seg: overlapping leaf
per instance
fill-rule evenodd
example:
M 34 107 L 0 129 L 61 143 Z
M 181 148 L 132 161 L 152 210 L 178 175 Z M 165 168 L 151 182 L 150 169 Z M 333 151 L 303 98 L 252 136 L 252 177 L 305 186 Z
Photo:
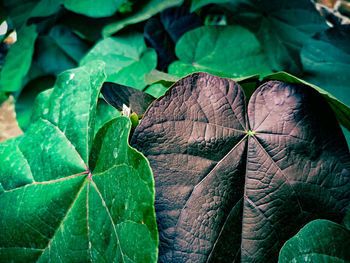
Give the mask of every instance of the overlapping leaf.
M 105 39 L 95 45 L 81 61 L 81 65 L 94 60 L 103 60 L 106 64 L 107 81 L 133 87 L 134 88 L 141 89 L 146 86 L 145 79 L 145 75 L 147 74 L 156 67 L 157 59 L 156 53 L 153 49 L 147 48 L 144 42 L 143 35 L 138 33 L 131 33 L 124 36 L 113 37 Z
M 158 69 L 166 70 L 169 64 L 175 60 L 176 58 L 174 50 L 175 44 L 178 40 L 185 32 L 203 25 L 203 23 L 197 14 L 193 13 L 189 13 L 188 9 L 184 7 L 172 7 L 174 8 L 169 8 L 160 13 L 160 18 L 153 17 L 148 20 L 145 26 L 144 30 L 144 34 L 145 38 L 148 42 L 156 51 L 158 55 Z
M 217 77 L 204 73 L 195 73 L 180 80 L 162 97 L 152 104 L 137 128 L 132 139 L 133 145 L 143 152 L 149 160 L 154 173 L 156 185 L 156 208 L 160 239 L 160 262 L 276 262 L 281 246 L 309 221 L 318 218 L 326 218 L 339 222 L 344 215 L 350 202 L 350 157 L 345 140 L 333 114 L 323 97 L 310 87 L 299 84 L 289 84 L 277 81 L 270 81 L 259 87 L 252 96 L 247 107 L 242 89 L 232 80 Z
M 137 23 L 148 19 L 159 12 L 163 10 L 174 6 L 178 6 L 182 4 L 183 0 L 170 0 L 166 1 L 160 0 L 149 0 L 147 1 L 138 1 L 131 13 L 124 16 L 118 16 L 111 22 L 104 27 L 102 33 L 105 37 L 110 36 L 119 31 L 128 25 Z
M 316 263 L 321 262 L 325 263 L 344 262 L 350 262 L 350 253 L 349 249 L 350 245 L 350 231 L 343 226 L 327 220 L 323 220 L 319 219 L 311 222 L 304 227 L 292 238 L 286 242 L 281 251 L 279 258 L 279 263 L 290 262 L 300 263 L 305 262 L 311 262 Z
M 225 27 L 219 26 L 203 26 L 190 31 L 184 34 L 177 43 L 175 51 L 179 60 L 172 63 L 169 67 L 169 73 L 182 77 L 193 72 L 202 71 L 228 77 L 241 77 L 256 74 L 266 74 L 271 72 L 267 59 L 258 40 L 249 30 L 239 26 L 229 26 Z
M 304 79 L 319 86 L 334 96 L 347 105 L 350 106 L 350 31 L 350 25 L 333 28 L 329 29 L 317 35 L 306 43 L 301 52 L 301 58 L 303 66 L 305 72 Z M 348 117 L 350 123 L 350 113 Z
M 152 174 L 147 161 L 141 154 L 127 144 L 131 123 L 126 117 L 113 119 L 103 126 L 94 138 L 96 108 L 99 91 L 105 78 L 103 69 L 104 65 L 96 62 L 61 74 L 58 78 L 55 87 L 40 94 L 32 118 L 32 124 L 23 136 L 0 145 L 0 261 L 11 262 L 157 262 L 157 232 L 154 211 L 154 195 Z
M 0 94 L 4 94 L 8 92 L 12 92 L 20 90 L 22 87 L 22 80 L 28 72 L 32 61 L 32 57 L 34 50 L 34 46 L 37 35 L 36 28 L 35 24 L 30 26 L 24 26 L 19 33 L 18 41 L 12 46 L 7 55 L 5 59 L 5 64 L 1 70 L 0 75 Z
M 192 9 L 210 3 L 216 3 L 220 4 L 218 10 L 225 13 L 229 24 L 237 24 L 246 27 L 256 34 L 263 45 L 265 51 L 271 66 L 274 71 L 279 71 L 283 70 L 293 74 L 300 75 L 302 71 L 299 54 L 303 44 L 312 36 L 316 33 L 322 31 L 327 28 L 324 20 L 317 11 L 314 6 L 310 1 L 298 0 L 293 1 L 285 0 L 260 1 L 258 0 L 236 0 L 232 1 L 214 0 L 212 1 L 206 0 L 196 1 L 192 2 Z

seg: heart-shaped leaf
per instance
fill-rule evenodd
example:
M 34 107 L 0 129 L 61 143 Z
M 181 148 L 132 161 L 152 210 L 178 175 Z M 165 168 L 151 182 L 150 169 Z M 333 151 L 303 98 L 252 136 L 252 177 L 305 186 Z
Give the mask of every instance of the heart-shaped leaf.
M 227 77 L 241 77 L 256 74 L 266 74 L 271 72 L 261 45 L 254 35 L 248 30 L 239 26 L 203 26 L 190 31 L 184 34 L 177 43 L 175 51 L 177 56 L 180 60 L 172 63 L 169 67 L 169 73 L 178 76 L 182 77 L 188 74 L 199 71 L 203 71 L 216 74 Z
M 343 217 L 350 202 L 350 157 L 344 137 L 332 111 L 322 96 L 312 88 L 301 84 L 289 84 L 277 81 L 270 81 L 259 87 L 252 96 L 247 107 L 243 92 L 239 85 L 230 79 L 221 78 L 204 73 L 195 73 L 176 82 L 166 94 L 151 105 L 136 130 L 132 139 L 133 145 L 145 154 L 149 160 L 154 173 L 156 188 L 156 209 L 160 238 L 160 262 L 277 262 L 279 248 L 304 225 L 311 220 L 322 217 L 339 222 Z
M 32 122 L 27 132 L 21 137 L 0 144 L 0 261 L 9 262 L 156 262 L 157 256 L 158 237 L 154 211 L 154 185 L 151 171 L 148 162 L 144 156 L 128 145 L 128 140 L 131 124 L 128 118 L 124 117 L 115 118 L 105 124 L 94 137 L 95 117 L 99 91 L 105 78 L 103 62 L 97 62 L 62 73 L 58 78 L 55 87 L 40 94 L 32 118 Z
M 344 227 L 328 220 L 319 219 L 309 223 L 299 231 L 296 235 L 286 242 L 281 250 L 279 258 L 279 263 L 295 262 L 296 263 L 310 262 L 319 263 L 350 262 L 350 253 L 349 249 L 350 245 L 350 231 Z

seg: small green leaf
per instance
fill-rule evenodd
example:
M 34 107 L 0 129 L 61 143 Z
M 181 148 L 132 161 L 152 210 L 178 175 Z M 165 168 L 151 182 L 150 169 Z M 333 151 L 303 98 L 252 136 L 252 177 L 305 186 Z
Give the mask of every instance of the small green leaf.
M 30 26 L 24 26 L 18 33 L 18 39 L 16 43 L 11 47 L 5 59 L 5 63 L 1 70 L 0 75 L 0 94 L 3 94 L 9 92 L 19 91 L 22 87 L 22 83 L 23 77 L 28 73 L 32 61 L 32 57 L 34 50 L 34 44 L 37 37 L 36 26 L 32 25 Z
M 194 72 L 203 71 L 225 77 L 235 78 L 255 74 L 266 74 L 271 72 L 265 55 L 259 42 L 253 34 L 248 30 L 239 26 L 204 26 L 190 31 L 186 33 L 181 37 L 176 46 L 176 54 L 180 61 L 176 61 L 169 66 L 169 73 L 178 76 L 182 77 Z
M 142 34 L 136 33 L 131 33 L 126 35 L 115 37 L 107 38 L 96 44 L 82 60 L 79 64 L 83 65 L 90 61 L 96 60 L 103 60 L 106 64 L 107 81 L 129 86 L 141 90 L 146 86 L 145 79 L 145 75 L 147 74 L 156 67 L 157 59 L 156 52 L 152 49 L 146 47 Z
M 304 227 L 293 237 L 287 241 L 281 249 L 278 263 L 285 263 L 290 262 L 301 263 L 307 262 L 314 263 L 339 263 L 350 262 L 350 231 L 337 223 L 322 219 L 318 219 L 309 223 Z
M 166 1 L 162 0 L 152 0 L 141 3 L 140 1 L 138 4 L 130 15 L 122 19 L 120 15 L 116 17 L 116 20 L 106 25 L 103 29 L 102 34 L 106 37 L 110 36 L 119 31 L 128 25 L 137 23 L 145 20 L 151 17 L 161 11 L 169 7 L 178 6 L 182 4 L 183 0 L 170 0 Z

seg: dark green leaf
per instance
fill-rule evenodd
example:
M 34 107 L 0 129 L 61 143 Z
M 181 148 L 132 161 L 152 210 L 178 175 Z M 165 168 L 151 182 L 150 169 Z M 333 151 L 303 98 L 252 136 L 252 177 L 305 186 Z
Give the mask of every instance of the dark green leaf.
M 37 45 L 37 60 L 39 65 L 48 73 L 52 74 L 57 75 L 66 70 L 77 66 L 79 62 L 88 50 L 89 46 L 80 39 L 74 34 L 66 27 L 62 26 L 54 26 L 50 31 L 50 33 L 46 36 L 39 37 Z
M 21 129 L 25 131 L 30 123 L 30 120 L 34 103 L 35 97 L 41 92 L 52 87 L 54 85 L 55 79 L 53 76 L 43 76 L 29 82 L 24 88 L 16 101 L 15 107 L 16 113 L 16 118 Z
M 14 25 L 17 30 L 21 28 L 26 22 L 30 17 L 44 17 L 49 16 L 53 14 L 59 10 L 61 4 L 62 4 L 63 0 L 12 0 L 10 1 L 2 1 L 4 6 L 6 9 L 10 18 Z
M 317 35 L 306 43 L 301 52 L 301 58 L 305 74 L 304 79 L 320 87 L 331 94 L 339 100 L 348 106 L 350 106 L 350 25 L 337 27 L 329 29 Z M 350 114 L 348 118 L 350 119 Z
M 271 72 L 269 66 L 266 62 L 266 57 L 259 42 L 251 32 L 244 28 L 239 26 L 204 26 L 190 31 L 186 33 L 181 37 L 176 46 L 176 54 L 180 61 L 173 62 L 169 67 L 169 73 L 175 75 L 182 77 L 193 72 L 202 71 L 219 75 L 225 77 L 240 77 L 255 74 L 266 74 Z
M 114 118 L 101 128 L 94 138 L 96 108 L 99 91 L 105 78 L 103 62 L 96 62 L 63 73 L 58 77 L 55 87 L 40 94 L 37 101 L 32 122 L 27 132 L 22 137 L 0 144 L 1 171 L 0 176 L 0 261 L 9 262 L 156 262 L 157 256 L 158 237 L 154 211 L 154 184 L 148 162 L 142 155 L 128 145 L 128 140 L 131 124 L 127 117 Z
M 87 16 L 94 17 L 104 17 L 113 15 L 127 0 L 106 0 L 102 1 L 82 0 L 64 0 L 64 6 L 68 9 L 74 12 L 82 14 Z
M 176 82 L 164 97 L 157 100 L 149 107 L 134 134 L 132 144 L 146 155 L 154 172 L 156 187 L 156 209 L 160 238 L 160 262 L 240 262 L 271 262 L 276 262 L 281 246 L 309 221 L 321 217 L 340 222 L 344 216 L 350 203 L 350 155 L 342 132 L 329 106 L 320 94 L 306 85 L 270 81 L 259 87 L 252 96 L 247 107 L 244 94 L 239 85 L 231 80 L 203 73 L 195 73 Z
M 254 32 L 262 43 L 271 67 L 275 71 L 279 71 L 284 70 L 296 75 L 301 75 L 301 64 L 299 54 L 303 44 L 312 36 L 317 32 L 319 32 L 327 28 L 326 23 L 315 8 L 311 1 L 297 0 L 292 1 L 288 0 L 274 0 L 270 1 L 248 0 L 236 0 L 234 1 L 229 1 L 219 6 L 219 10 L 225 12 L 227 20 L 229 24 L 238 24 L 248 28 Z M 222 3 L 223 1 L 204 1 L 207 3 Z
M 169 7 L 178 6 L 182 4 L 183 0 L 166 0 L 168 1 L 160 0 L 150 0 L 143 2 L 138 2 L 137 5 L 131 14 L 129 14 L 125 17 L 120 16 L 116 17 L 114 21 L 105 26 L 102 33 L 104 37 L 110 36 L 119 31 L 128 25 L 137 23 L 148 19 L 159 12 Z
M 299 263 L 309 262 L 316 263 L 337 263 L 350 262 L 350 231 L 346 229 L 342 226 L 328 220 L 319 219 L 309 223 L 299 231 L 296 235 L 286 242 L 281 250 L 278 263 L 283 263 L 292 262 Z
M 5 94 L 3 93 L 10 92 L 19 91 L 22 87 L 22 80 L 24 76 L 28 73 L 32 61 L 32 57 L 34 50 L 34 44 L 37 37 L 36 26 L 34 25 L 23 27 L 19 33 L 18 31 L 18 39 L 16 43 L 11 47 L 5 59 L 5 63 L 1 70 L 0 75 L 0 94 Z
M 139 90 L 131 88 L 126 86 L 115 84 L 116 83 L 104 82 L 101 92 L 105 100 L 111 105 L 118 110 L 122 111 L 125 106 L 129 108 L 133 112 L 134 112 L 138 115 L 142 115 L 148 107 L 155 99 L 154 97 Z
M 115 37 L 107 38 L 96 44 L 82 60 L 80 64 L 83 65 L 94 60 L 103 60 L 106 64 L 107 81 L 129 86 L 141 90 L 146 86 L 145 79 L 145 75 L 147 74 L 156 67 L 157 59 L 156 53 L 153 49 L 147 48 L 144 42 L 143 35 L 138 33 L 129 33 L 131 34 Z

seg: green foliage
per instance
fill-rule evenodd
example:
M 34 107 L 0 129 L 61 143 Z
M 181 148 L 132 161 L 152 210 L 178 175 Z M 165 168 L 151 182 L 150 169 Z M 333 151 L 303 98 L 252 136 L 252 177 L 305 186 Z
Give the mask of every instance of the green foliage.
M 330 221 L 321 219 L 319 219 L 309 223 L 299 231 L 296 235 L 286 242 L 281 250 L 279 258 L 279 263 L 291 262 L 300 263 L 304 262 L 323 263 L 350 262 L 350 253 L 349 249 L 350 245 L 350 230 L 345 228 L 345 227 Z
M 19 40 L 13 45 L 5 59 L 5 63 L 0 73 L 0 94 L 18 91 L 22 88 L 22 80 L 27 74 L 29 70 L 32 60 L 34 49 L 34 45 L 37 35 L 35 24 L 30 26 L 25 26 L 19 31 L 18 36 Z
M 272 72 L 267 63 L 267 59 L 260 44 L 254 35 L 245 28 L 237 26 L 229 26 L 225 27 L 219 26 L 204 26 L 190 31 L 183 35 L 177 43 L 175 51 L 177 56 L 180 60 L 172 63 L 169 67 L 169 73 L 178 76 L 182 77 L 191 73 L 201 71 L 227 77 L 240 77 L 259 73 L 263 75 Z
M 126 262 L 155 262 L 157 258 L 157 231 L 154 218 L 153 181 L 148 161 L 128 145 L 128 139 L 133 139 L 133 132 L 147 123 L 143 115 L 145 111 L 171 95 L 180 78 L 197 71 L 206 72 L 238 82 L 248 100 L 255 97 L 259 86 L 270 80 L 278 80 L 298 86 L 304 84 L 317 91 L 307 103 L 311 105 L 321 100 L 317 93 L 321 94 L 330 107 L 325 115 L 334 113 L 337 121 L 326 119 L 324 134 L 328 128 L 338 129 L 339 123 L 350 147 L 350 25 L 328 26 L 311 1 L 299 0 L 189 0 L 149 0 L 145 1 L 133 0 L 7 0 L 0 3 L 1 21 L 6 20 L 11 31 L 0 37 L 0 104 L 10 95 L 14 96 L 17 120 L 25 135 L 0 144 L 0 261 L 29 262 L 46 262 L 49 251 L 52 262 L 61 257 L 62 261 L 93 262 L 119 262 L 119 255 Z M 281 253 L 293 259 L 297 253 L 304 256 L 306 249 L 345 258 L 340 245 L 329 248 L 321 247 L 320 239 L 327 243 L 334 237 L 330 234 L 344 231 L 341 226 L 327 221 L 317 221 L 306 226 L 307 232 L 296 227 L 284 240 L 301 231 L 288 242 Z M 173 168 L 170 163 L 180 160 L 166 154 L 167 158 L 151 166 L 157 172 L 158 165 L 164 165 L 163 173 L 200 173 L 202 164 L 185 169 L 198 154 L 190 154 L 191 145 L 181 152 L 188 157 Z M 310 139 L 312 146 L 296 147 L 311 164 L 322 150 Z M 188 109 L 188 114 L 199 114 L 209 108 L 194 109 L 196 102 L 170 112 L 162 111 L 159 118 L 172 119 L 182 109 Z M 151 131 L 143 142 L 148 148 L 160 136 L 172 134 L 177 126 L 170 126 L 163 132 Z M 241 201 L 231 215 L 234 223 L 242 227 L 242 209 L 247 206 Z M 185 186 L 175 189 L 180 196 L 174 203 L 180 200 L 192 186 L 190 176 L 184 179 Z M 258 139 L 249 116 L 246 141 Z M 12 46 L 5 39 L 13 29 L 17 32 L 18 40 Z M 305 241 L 305 234 L 314 235 L 316 225 L 322 229 L 313 242 Z M 208 260 L 227 257 L 214 248 Z M 234 244 L 217 242 L 215 246 L 234 248 Z M 317 164 L 312 169 L 328 170 L 324 165 Z M 208 144 L 204 135 L 198 149 Z M 326 187 L 324 182 L 318 177 L 316 184 Z M 280 148 L 276 146 L 271 149 L 259 141 L 267 151 Z M 160 228 L 161 240 L 165 240 L 164 231 Z M 228 112 L 222 112 L 214 118 L 219 119 Z M 217 148 L 212 155 L 224 154 Z M 344 203 L 333 196 L 337 203 L 334 207 Z M 347 166 L 342 172 L 342 176 L 350 171 Z M 98 90 L 103 87 L 104 101 Z M 257 106 L 257 112 L 263 116 L 263 110 Z M 258 255 L 246 261 L 258 261 Z M 233 117 L 222 125 L 235 122 Z M 186 256 L 179 256 L 175 261 L 180 262 Z M 338 149 L 345 149 L 344 139 Z M 278 251 L 277 246 L 270 246 L 271 251 Z M 174 102 L 180 103 L 178 96 L 174 96 Z M 289 160 L 294 158 L 290 153 L 285 158 Z M 191 137 L 186 137 L 182 141 L 189 142 Z M 165 234 L 173 235 L 174 228 Z M 165 193 L 173 193 L 171 186 Z M 214 219 L 209 212 L 204 216 Z M 290 177 L 295 179 L 296 174 L 291 172 Z M 321 205 L 310 201 L 316 208 Z M 185 244 L 179 241 L 174 247 Z M 165 214 L 157 212 L 161 219 Z M 201 245 L 204 250 L 207 240 Z M 159 140 L 165 148 L 166 142 Z M 277 200 L 284 200 L 281 194 Z M 231 235 L 239 240 L 241 236 Z M 171 139 L 179 139 L 176 134 Z M 196 256 L 203 255 L 201 250 Z
M 139 89 L 143 89 L 146 85 L 145 80 L 145 75 L 147 74 L 156 67 L 156 54 L 154 50 L 146 47 L 142 34 L 129 34 L 124 36 L 108 38 L 103 40 L 95 45 L 81 61 L 82 66 L 86 63 L 97 59 L 102 60 L 106 63 L 106 67 L 107 81 L 129 86 Z
M 128 145 L 128 138 L 131 126 L 130 120 L 125 117 L 115 118 L 109 121 L 95 134 L 96 110 L 99 91 L 105 78 L 104 65 L 100 63 L 92 63 L 80 68 L 67 71 L 59 75 L 54 88 L 39 95 L 29 129 L 23 136 L 0 145 L 0 159 L 2 164 L 0 170 L 0 214 L 1 220 L 0 257 L 2 261 L 31 262 L 67 262 L 72 260 L 76 262 L 98 262 L 102 260 L 110 262 L 156 262 L 158 237 L 154 211 L 154 191 L 152 173 L 147 160 L 143 155 Z

